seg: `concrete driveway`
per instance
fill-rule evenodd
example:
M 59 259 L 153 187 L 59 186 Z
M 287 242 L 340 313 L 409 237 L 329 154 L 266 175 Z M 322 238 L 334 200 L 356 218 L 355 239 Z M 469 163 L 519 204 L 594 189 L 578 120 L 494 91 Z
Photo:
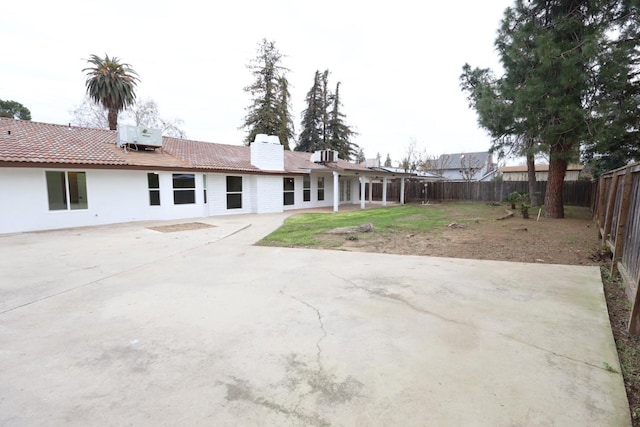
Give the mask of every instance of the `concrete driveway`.
M 252 215 L 200 219 L 216 227 L 168 233 L 148 229 L 160 223 L 142 223 L 0 236 L 0 426 L 72 425 L 307 426 L 630 426 L 628 406 L 597 268 L 259 247 L 251 244 L 280 225 L 286 215 Z

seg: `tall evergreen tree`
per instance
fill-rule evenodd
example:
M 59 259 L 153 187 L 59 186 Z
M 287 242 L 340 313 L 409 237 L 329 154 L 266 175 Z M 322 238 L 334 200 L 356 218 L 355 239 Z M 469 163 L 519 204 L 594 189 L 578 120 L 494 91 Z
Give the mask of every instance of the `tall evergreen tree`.
M 280 91 L 276 101 L 276 110 L 277 114 L 278 128 L 275 134 L 279 137 L 281 143 L 285 149 L 290 150 L 290 146 L 289 142 L 295 138 L 295 131 L 292 117 L 290 111 L 291 108 L 290 103 L 290 94 L 288 81 L 283 76 L 279 80 L 279 89 Z
M 384 167 L 391 167 L 392 165 L 392 161 L 390 157 L 390 154 L 388 153 L 385 160 L 384 165 Z
M 243 89 L 252 96 L 252 103 L 247 109 L 247 114 L 241 127 L 247 129 L 246 144 L 250 144 L 254 141 L 257 134 L 278 135 L 281 143 L 288 149 L 290 136 L 293 132 L 293 122 L 289 113 L 289 100 L 288 83 L 286 77 L 287 69 L 280 65 L 283 56 L 276 47 L 274 42 L 263 39 L 257 51 L 257 56 L 248 66 L 256 80 L 250 85 Z
M 358 151 L 358 146 L 350 140 L 357 134 L 346 124 L 344 120 L 346 116 L 341 111 L 340 90 L 340 81 L 336 86 L 335 93 L 331 96 L 332 106 L 328 115 L 329 119 L 327 134 L 328 146 L 337 151 L 342 159 L 350 160 Z
M 341 111 L 341 105 L 339 89 L 341 82 L 337 82 L 335 94 L 328 89 L 328 82 L 329 70 L 322 72 L 316 71 L 312 88 L 308 92 L 305 100 L 307 107 L 303 112 L 303 116 L 301 124 L 301 131 L 298 144 L 294 150 L 311 152 L 323 149 L 329 149 L 337 151 L 340 158 L 350 160 L 356 155 L 358 147 L 350 139 L 357 134 L 344 122 L 345 115 Z
M 608 12 L 613 31 L 608 32 L 609 37 L 602 38 L 598 56 L 598 66 L 593 69 L 591 82 L 593 86 L 590 99 L 592 122 L 590 129 L 592 138 L 585 140 L 582 153 L 591 172 L 596 176 L 606 171 L 620 167 L 634 160 L 640 160 L 640 85 L 640 4 L 632 1 L 619 1 L 612 4 Z
M 545 201 L 545 216 L 559 218 L 563 217 L 563 182 L 568 162 L 577 158 L 581 143 L 591 137 L 590 128 L 593 118 L 589 108 L 590 97 L 592 93 L 591 74 L 597 67 L 598 46 L 610 27 L 608 11 L 615 0 L 517 0 L 514 7 L 507 9 L 496 41 L 496 46 L 506 74 L 494 82 L 496 91 L 502 98 L 502 102 L 492 103 L 490 95 L 483 97 L 483 101 L 495 108 L 497 127 L 505 127 L 511 137 L 502 140 L 508 148 L 520 143 L 528 149 L 539 147 L 550 156 L 550 164 Z M 470 71 L 467 67 L 463 76 L 463 88 Z
M 324 138 L 322 117 L 323 117 L 322 91 L 321 76 L 319 71 L 316 71 L 313 84 L 306 96 L 305 100 L 307 107 L 302 113 L 301 130 L 297 146 L 295 148 L 296 151 L 314 152 L 314 151 L 327 148 L 323 143 Z

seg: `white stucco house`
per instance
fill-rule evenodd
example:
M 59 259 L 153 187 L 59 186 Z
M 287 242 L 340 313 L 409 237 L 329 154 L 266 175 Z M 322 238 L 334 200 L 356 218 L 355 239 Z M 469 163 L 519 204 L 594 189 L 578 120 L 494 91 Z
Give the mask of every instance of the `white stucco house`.
M 339 159 L 330 152 L 307 153 L 286 151 L 275 137 L 260 136 L 250 146 L 218 144 L 159 136 L 160 141 L 149 146 L 122 139 L 123 132 L 0 118 L 0 233 L 6 233 L 96 225 L 145 220 L 168 220 L 245 213 L 276 213 L 291 209 L 330 207 L 336 212 L 342 204 L 358 204 L 365 208 L 364 184 L 373 180 L 387 180 L 387 174 Z

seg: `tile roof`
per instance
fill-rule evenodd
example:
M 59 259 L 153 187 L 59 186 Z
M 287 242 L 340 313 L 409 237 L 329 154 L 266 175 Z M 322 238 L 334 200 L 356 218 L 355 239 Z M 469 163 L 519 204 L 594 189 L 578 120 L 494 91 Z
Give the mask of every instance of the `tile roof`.
M 167 137 L 163 137 L 163 149 L 168 152 L 177 157 L 183 159 L 195 168 L 213 170 L 227 170 L 255 172 L 259 172 L 260 169 L 252 165 L 250 159 L 250 149 L 242 145 L 233 145 L 219 144 L 173 138 Z
M 146 151 L 124 150 L 116 146 L 116 131 L 50 124 L 10 119 L 0 118 L 0 161 L 10 163 L 25 163 L 68 164 L 126 167 L 154 167 L 189 168 L 190 164 L 164 151 Z
M 311 153 L 302 152 L 284 151 L 284 171 L 268 171 L 262 170 L 251 164 L 251 149 L 243 145 L 230 145 L 163 137 L 163 150 L 124 150 L 116 145 L 117 131 L 50 124 L 6 118 L 0 118 L 0 164 L 48 164 L 98 166 L 123 168 L 141 167 L 158 168 L 197 169 L 216 171 L 237 171 L 253 173 L 285 173 L 298 174 L 313 171 L 334 171 L 371 172 L 371 169 L 339 159 L 337 163 L 322 164 L 311 162 Z
M 126 161 L 110 148 L 109 142 L 115 141 L 116 135 L 114 131 L 73 127 L 10 119 L 0 117 L 0 161 L 24 163 L 55 163 L 101 165 L 126 165 Z

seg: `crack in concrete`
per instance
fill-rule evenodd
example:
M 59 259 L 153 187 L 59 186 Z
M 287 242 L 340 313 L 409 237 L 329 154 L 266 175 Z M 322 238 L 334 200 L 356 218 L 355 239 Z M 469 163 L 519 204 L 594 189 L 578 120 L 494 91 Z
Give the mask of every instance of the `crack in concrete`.
M 321 427 L 326 427 L 331 424 L 318 416 L 310 416 L 297 411 L 297 405 L 292 411 L 280 404 L 267 399 L 263 397 L 254 395 L 250 386 L 247 381 L 232 377 L 234 383 L 225 383 L 227 390 L 226 400 L 231 401 L 246 401 L 258 405 L 287 416 L 293 416 L 302 421 L 307 425 L 311 425 Z
M 489 329 L 485 329 L 469 323 L 460 321 L 446 317 L 434 312 L 419 307 L 402 297 L 401 295 L 389 292 L 383 288 L 372 289 L 359 285 L 351 280 L 332 274 L 333 276 L 350 284 L 354 288 L 364 291 L 372 295 L 393 300 L 403 304 L 417 312 L 435 317 L 443 321 L 472 328 L 479 331 L 491 333 L 521 344 L 549 354 L 594 368 L 607 371 L 605 367 L 586 361 L 577 359 L 567 355 L 561 354 L 549 349 L 527 342 L 511 335 Z
M 322 353 L 321 342 L 327 337 L 327 333 L 324 327 L 323 319 L 320 310 L 316 307 L 303 300 L 292 295 L 286 293 L 282 290 L 280 290 L 280 293 L 304 305 L 313 310 L 316 314 L 322 334 L 322 336 L 316 341 L 317 355 L 317 360 L 320 371 L 323 371 L 322 361 L 321 359 Z

